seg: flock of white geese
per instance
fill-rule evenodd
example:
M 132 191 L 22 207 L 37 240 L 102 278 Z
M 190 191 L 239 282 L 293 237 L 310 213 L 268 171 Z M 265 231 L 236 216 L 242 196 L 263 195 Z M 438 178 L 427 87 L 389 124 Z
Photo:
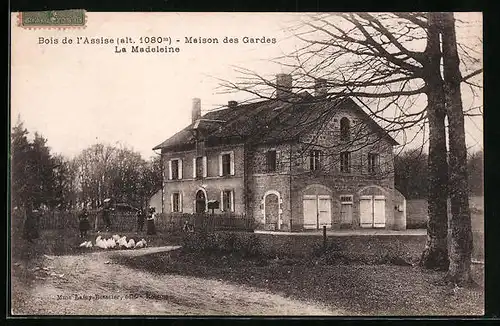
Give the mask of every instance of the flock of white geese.
M 97 237 L 94 244 L 90 241 L 86 241 L 80 244 L 79 247 L 84 248 L 88 248 L 97 247 L 103 249 L 139 249 L 147 246 L 147 243 L 145 239 L 140 239 L 142 240 L 136 242 L 133 238 L 128 240 L 125 236 L 121 237 L 118 235 L 114 235 L 108 239 L 104 239 L 100 236 Z

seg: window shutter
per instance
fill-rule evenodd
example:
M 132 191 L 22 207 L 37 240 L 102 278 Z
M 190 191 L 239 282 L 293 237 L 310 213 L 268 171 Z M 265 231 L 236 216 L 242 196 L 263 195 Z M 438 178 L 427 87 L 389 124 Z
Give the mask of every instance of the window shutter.
M 195 156 L 193 159 L 193 178 L 196 178 L 197 177 L 196 172 L 197 174 L 197 168 L 196 164 L 197 160 Z
M 169 160 L 169 180 L 172 180 L 172 175 L 173 177 L 172 172 L 172 160 Z
M 233 212 L 235 211 L 234 200 L 234 191 L 233 189 L 230 193 L 231 207 L 231 211 Z
M 310 160 L 309 153 L 305 152 L 302 155 L 302 165 L 304 170 L 309 170 L 309 166 Z
M 181 192 L 179 192 L 179 212 L 183 212 L 183 193 Z
M 223 211 L 224 211 L 224 192 L 225 191 L 221 190 L 220 195 L 220 210 Z
M 203 156 L 203 177 L 207 177 L 207 157 L 205 156 Z
M 170 195 L 170 211 L 173 212 L 174 212 L 174 207 L 173 198 L 174 196 L 172 192 Z
M 280 151 L 276 151 L 276 169 L 279 173 L 281 170 L 281 153 Z
M 231 152 L 230 155 L 230 174 L 233 175 L 235 174 L 234 163 L 234 152 Z
M 222 159 L 222 154 L 219 154 L 219 176 L 222 176 L 223 174 Z
M 361 154 L 360 157 L 360 170 L 361 174 L 365 174 L 367 173 L 369 168 L 368 167 L 369 161 L 368 156 L 369 158 L 369 154 L 367 154 L 367 163 L 365 168 L 364 157 L 365 156 Z
M 183 177 L 183 161 L 184 160 L 180 159 L 178 161 L 179 172 L 178 170 L 179 178 L 180 179 L 184 178 Z

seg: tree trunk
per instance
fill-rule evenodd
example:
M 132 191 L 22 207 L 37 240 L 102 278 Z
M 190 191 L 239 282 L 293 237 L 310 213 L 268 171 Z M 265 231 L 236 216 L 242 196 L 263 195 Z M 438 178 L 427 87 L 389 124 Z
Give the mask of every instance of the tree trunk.
M 464 284 L 472 281 L 471 272 L 471 256 L 473 246 L 468 191 L 467 156 L 463 109 L 460 86 L 462 77 L 459 68 L 459 60 L 456 41 L 455 26 L 453 13 L 442 13 L 442 41 L 445 88 L 446 98 L 446 106 L 448 118 L 449 148 L 449 186 L 451 206 L 451 231 L 450 264 L 447 279 L 455 284 Z
M 428 37 L 426 50 L 428 61 L 425 68 L 424 80 L 428 89 L 426 93 L 428 102 L 427 113 L 429 124 L 429 145 L 428 168 L 428 213 L 427 242 L 421 258 L 420 265 L 428 269 L 447 270 L 449 266 L 447 235 L 448 226 L 447 209 L 447 191 L 448 173 L 445 128 L 445 98 L 443 84 L 440 71 L 440 61 L 441 57 L 438 20 L 435 13 L 429 13 L 429 20 Z

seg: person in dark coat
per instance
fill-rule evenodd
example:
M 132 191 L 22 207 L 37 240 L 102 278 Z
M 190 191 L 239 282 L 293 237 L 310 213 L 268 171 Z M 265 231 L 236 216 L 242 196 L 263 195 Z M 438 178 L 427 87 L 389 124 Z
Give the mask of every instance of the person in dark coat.
M 139 209 L 139 210 L 137 213 L 137 232 L 142 232 L 143 230 L 144 225 L 146 217 L 144 213 L 143 209 Z
M 109 231 L 111 227 L 111 208 L 109 202 L 106 202 L 103 208 L 102 215 L 103 213 L 103 220 L 105 224 L 106 230 L 107 231 Z
M 38 209 L 31 209 L 26 211 L 25 215 L 24 226 L 24 237 L 27 241 L 31 242 L 35 239 L 39 238 L 39 232 L 38 227 L 39 225 L 40 213 Z
M 155 225 L 155 209 L 154 207 L 150 207 L 149 209 L 147 221 L 147 234 L 150 235 L 154 235 L 156 234 Z
M 79 223 L 80 237 L 82 237 L 82 238 L 87 236 L 87 232 L 90 228 L 90 223 L 88 217 L 88 212 L 86 208 L 84 207 L 80 213 L 78 217 L 79 219 Z

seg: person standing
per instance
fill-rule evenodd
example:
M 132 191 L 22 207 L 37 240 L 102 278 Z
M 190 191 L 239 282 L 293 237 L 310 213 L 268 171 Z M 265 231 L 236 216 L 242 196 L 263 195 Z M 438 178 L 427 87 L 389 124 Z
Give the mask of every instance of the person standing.
M 85 237 L 87 236 L 87 232 L 90 228 L 90 223 L 88 217 L 88 212 L 85 206 L 83 208 L 79 215 L 79 223 L 80 237 L 84 238 Z
M 39 210 L 35 208 L 34 209 L 30 209 L 26 211 L 25 210 L 24 232 L 24 238 L 28 241 L 32 243 L 34 239 L 40 238 L 39 237 L 39 231 L 38 229 L 40 216 L 39 215 Z
M 150 235 L 154 235 L 156 234 L 155 225 L 155 209 L 154 207 L 150 207 L 149 209 L 147 221 L 147 234 Z
M 142 232 L 146 217 L 145 216 L 143 209 L 141 207 L 137 213 L 137 232 Z
M 102 211 L 104 223 L 105 223 L 106 231 L 110 231 L 111 225 L 111 216 L 110 218 L 111 212 L 110 201 L 111 200 L 107 199 L 104 202 L 104 204 L 103 211 Z

